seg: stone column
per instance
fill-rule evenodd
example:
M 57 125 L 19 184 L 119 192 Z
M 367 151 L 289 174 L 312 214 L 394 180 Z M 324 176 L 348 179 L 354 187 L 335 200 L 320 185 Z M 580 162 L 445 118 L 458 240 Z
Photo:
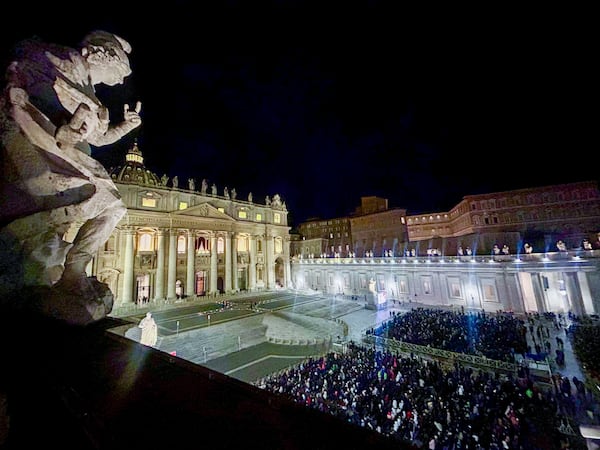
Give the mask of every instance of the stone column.
M 283 286 L 287 288 L 291 287 L 293 285 L 291 276 L 290 255 L 290 239 L 287 235 L 284 240 L 284 246 L 283 250 L 284 260 L 284 266 L 285 280 L 283 280 Z
M 210 238 L 210 248 L 211 252 L 210 263 L 210 279 L 209 277 L 210 288 L 209 292 L 212 294 L 217 294 L 217 279 L 218 273 L 217 266 L 218 262 L 217 247 L 217 236 L 213 233 Z
M 511 310 L 517 313 L 523 313 L 525 310 L 524 300 L 519 281 L 518 273 L 505 273 L 505 282 L 507 294 L 506 302 L 503 301 L 504 309 L 507 310 Z
M 131 228 L 125 228 L 124 232 L 125 236 L 125 250 L 124 261 L 123 286 L 122 303 L 129 303 L 133 302 L 134 255 L 134 242 L 133 242 L 135 230 Z
M 579 283 L 577 276 L 577 272 L 564 272 L 563 275 L 565 282 L 567 297 L 569 303 L 574 313 L 580 316 L 584 314 L 583 301 L 581 289 Z
M 231 237 L 231 233 L 226 231 L 225 238 L 225 280 L 225 284 L 224 289 L 226 293 L 230 293 L 232 289 L 232 278 L 231 255 L 232 257 L 231 246 L 232 242 Z
M 543 284 L 541 278 L 541 274 L 538 272 L 531 272 L 531 278 L 538 312 L 542 313 L 543 312 L 547 312 L 545 307 L 546 303 Z
M 154 296 L 155 301 L 160 301 L 164 300 L 165 296 L 164 282 L 165 280 L 165 241 L 164 230 L 160 229 L 158 230 L 157 257 L 156 275 L 155 298 Z
M 177 251 L 177 232 L 174 228 L 170 230 L 169 241 L 168 268 L 167 287 L 167 299 L 171 300 L 176 298 L 176 273 Z
M 248 275 L 249 279 L 248 280 L 248 290 L 251 291 L 255 290 L 256 286 L 256 235 L 251 235 L 249 239 L 249 254 Z
M 185 294 L 190 297 L 195 295 L 195 249 L 194 232 L 191 230 L 187 230 L 187 262 L 186 285 L 186 290 Z
M 234 232 L 232 239 L 232 247 L 231 251 L 232 255 L 232 287 L 235 292 L 239 291 L 238 280 L 238 264 L 237 266 L 238 258 L 237 252 L 238 244 L 238 234 Z
M 275 287 L 274 258 L 274 244 L 273 237 L 268 229 L 265 235 L 265 245 L 266 249 L 265 254 L 265 267 L 266 285 L 267 289 L 272 289 Z

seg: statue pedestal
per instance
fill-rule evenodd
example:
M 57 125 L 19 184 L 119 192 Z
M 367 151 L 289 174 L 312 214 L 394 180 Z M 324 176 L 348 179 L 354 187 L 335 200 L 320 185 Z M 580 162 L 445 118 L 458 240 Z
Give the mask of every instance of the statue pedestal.
M 366 293 L 366 309 L 374 310 L 378 310 L 387 309 L 388 304 L 387 297 L 385 292 L 376 292 L 378 293 L 371 292 Z

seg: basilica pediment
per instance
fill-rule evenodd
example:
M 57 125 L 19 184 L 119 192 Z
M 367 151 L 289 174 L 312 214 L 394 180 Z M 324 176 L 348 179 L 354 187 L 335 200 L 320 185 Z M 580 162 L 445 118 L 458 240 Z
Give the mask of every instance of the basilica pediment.
M 230 216 L 220 211 L 216 208 L 208 203 L 204 203 L 181 210 L 177 210 L 172 214 L 176 215 L 192 217 L 198 217 L 218 219 L 225 219 L 231 221 L 235 221 Z

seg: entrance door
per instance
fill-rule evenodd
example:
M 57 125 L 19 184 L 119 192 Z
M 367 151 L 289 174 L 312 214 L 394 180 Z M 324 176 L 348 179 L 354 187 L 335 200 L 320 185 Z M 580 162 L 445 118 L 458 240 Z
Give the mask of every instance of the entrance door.
M 136 299 L 136 303 L 145 303 L 149 301 L 150 295 L 150 286 L 149 282 L 150 278 L 148 274 L 137 275 L 136 282 L 136 292 L 137 290 Z
M 196 291 L 196 295 L 201 296 L 205 295 L 206 293 L 206 271 L 198 271 L 196 274 L 196 285 L 195 289 Z

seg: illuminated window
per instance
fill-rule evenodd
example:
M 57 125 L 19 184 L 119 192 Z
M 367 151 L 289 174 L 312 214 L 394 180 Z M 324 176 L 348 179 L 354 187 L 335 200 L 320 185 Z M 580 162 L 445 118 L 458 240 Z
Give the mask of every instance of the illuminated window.
M 186 252 L 186 238 L 182 235 L 178 237 L 177 242 L 177 253 L 181 254 Z
M 274 213 L 274 223 L 278 223 L 277 224 L 281 223 L 281 217 L 280 213 Z
M 258 222 L 262 221 L 262 213 L 256 213 L 256 221 L 260 221 Z
M 179 201 L 179 210 L 184 210 L 188 208 L 188 203 L 186 202 L 181 201 L 180 203 Z
M 156 199 L 152 198 L 148 198 L 144 197 L 143 199 L 142 197 L 142 206 L 147 207 L 156 207 Z
M 247 252 L 248 250 L 248 239 L 245 237 L 239 237 L 237 243 L 237 251 L 240 252 Z
M 275 239 L 275 252 L 278 253 L 282 253 L 283 246 L 282 245 L 282 239 L 278 237 L 278 238 Z
M 221 237 L 220 236 L 217 240 L 217 252 L 222 254 L 223 252 L 224 254 L 224 239 Z
M 138 242 L 138 250 L 141 251 L 151 251 L 153 250 L 152 239 L 152 235 L 149 233 L 144 233 L 139 235 Z
M 209 252 L 209 244 L 208 240 L 204 237 L 199 237 L 196 241 L 196 250 L 198 254 L 208 254 Z
M 238 217 L 242 219 L 246 219 L 247 217 L 247 212 L 242 210 L 238 211 Z
M 225 213 L 225 211 L 223 207 L 219 207 L 217 208 L 221 213 Z

